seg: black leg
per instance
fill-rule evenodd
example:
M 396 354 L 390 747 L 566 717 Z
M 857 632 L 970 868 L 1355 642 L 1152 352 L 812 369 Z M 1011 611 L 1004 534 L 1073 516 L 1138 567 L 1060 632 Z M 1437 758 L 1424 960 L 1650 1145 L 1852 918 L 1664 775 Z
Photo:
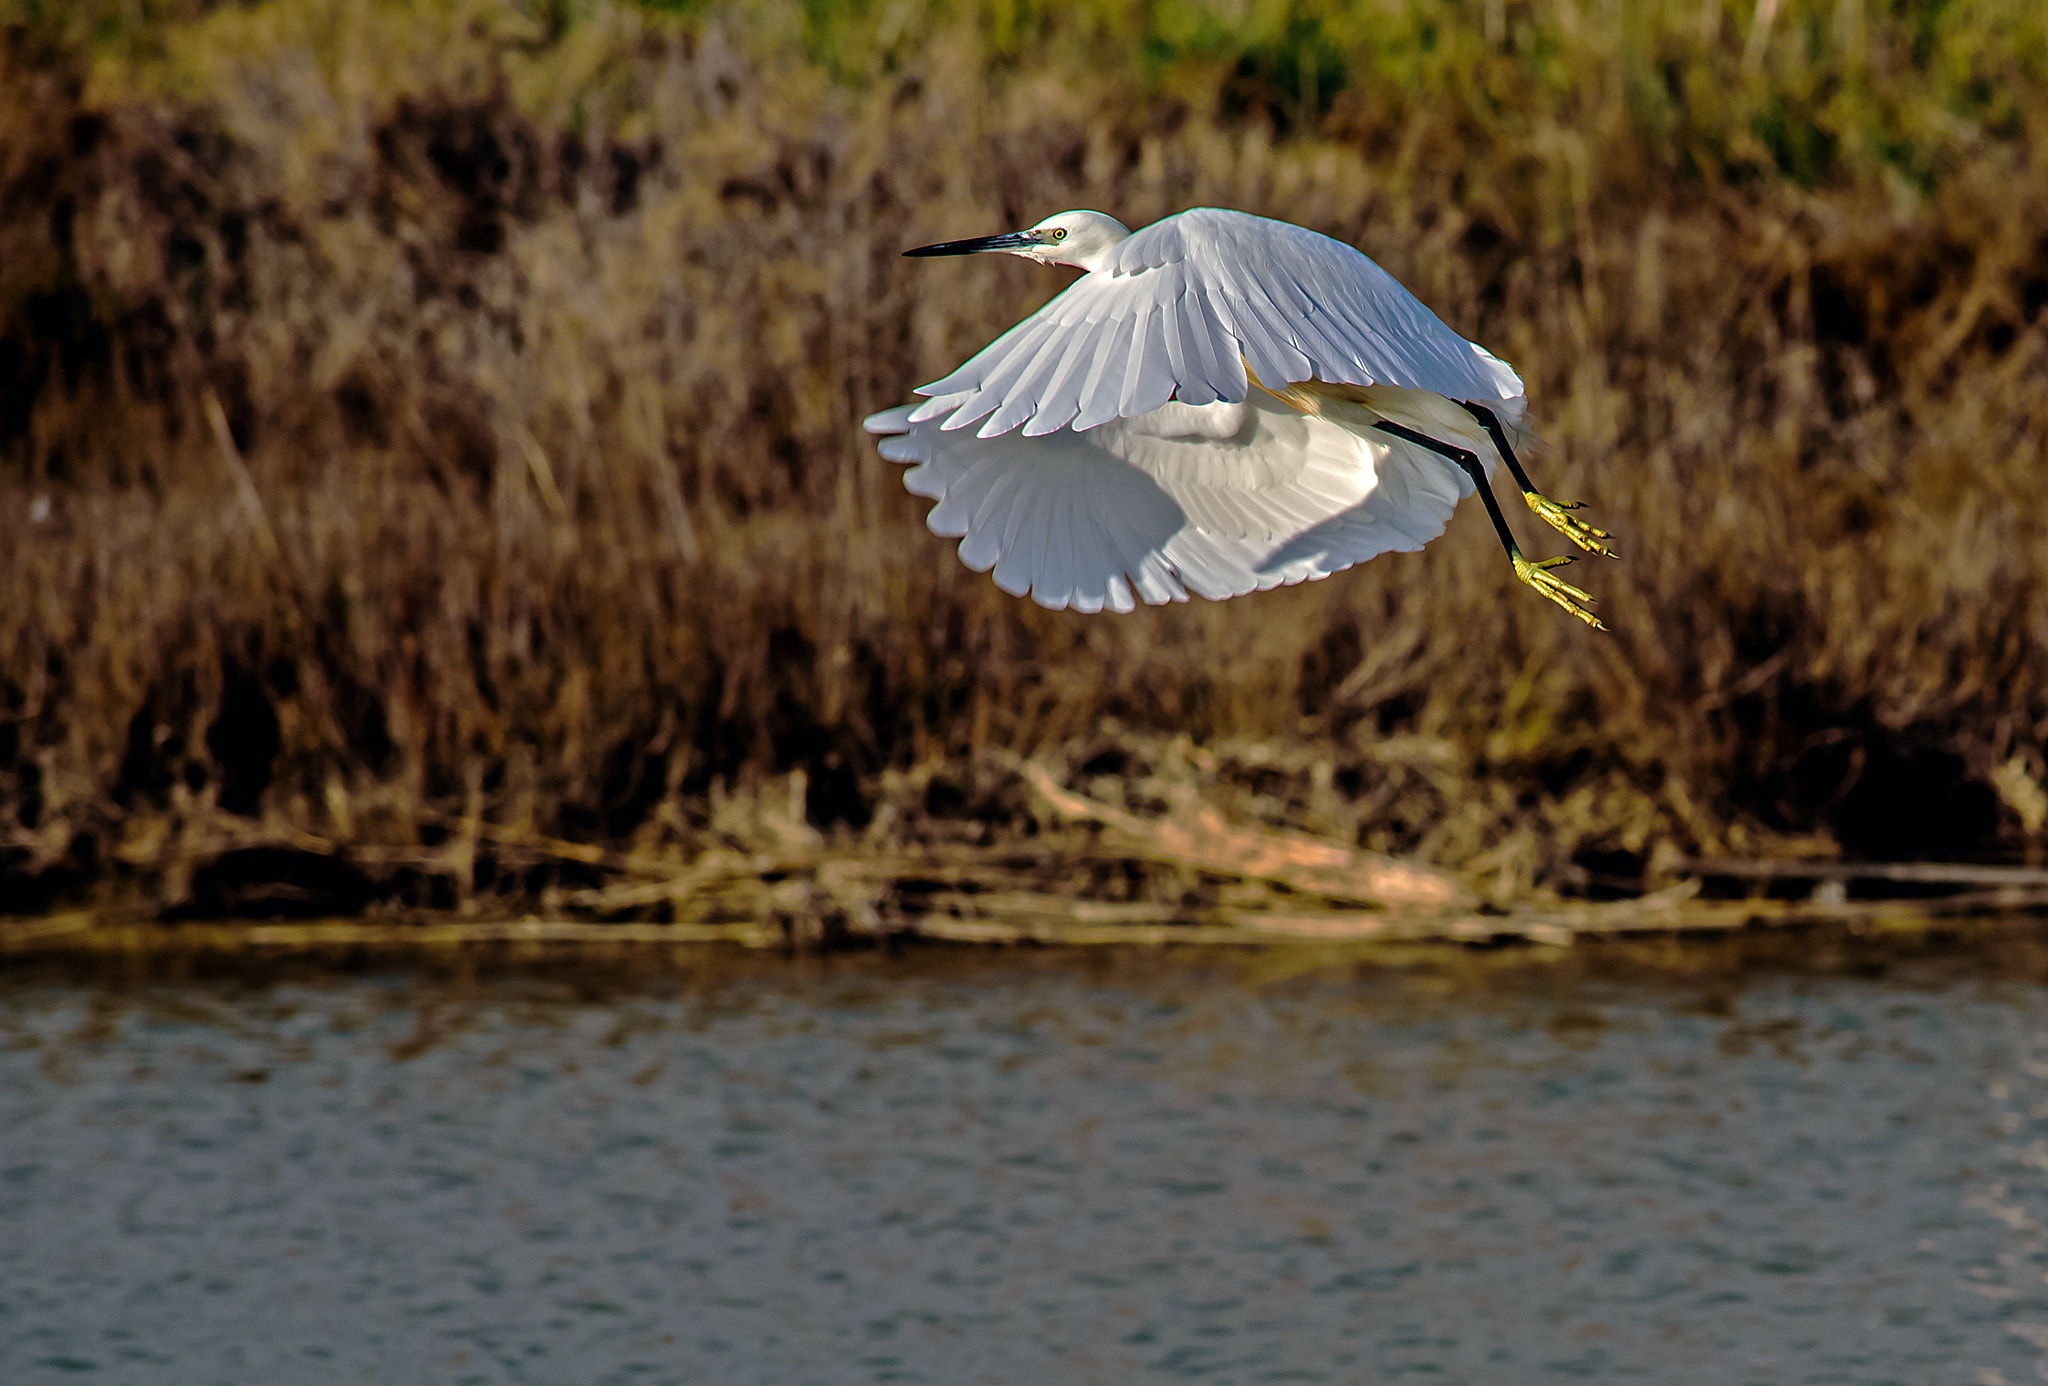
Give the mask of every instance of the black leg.
M 1478 455 L 1467 449 L 1446 443 L 1398 424 L 1383 420 L 1372 427 L 1446 459 L 1466 472 L 1472 479 L 1510 559 L 1517 578 L 1595 629 L 1606 629 L 1592 612 L 1588 594 L 1556 577 L 1552 571 L 1573 561 L 1568 555 L 1531 562 L 1524 557 L 1492 493 Z M 1511 457 L 1498 431 L 1493 434 L 1505 457 Z M 1525 489 L 1525 497 L 1535 494 Z
M 1460 401 L 1460 407 L 1470 414 L 1485 429 L 1521 490 L 1525 493 L 1534 492 L 1535 488 L 1514 453 L 1496 416 L 1490 409 L 1465 401 Z
M 1519 561 L 1522 556 L 1516 541 L 1491 491 L 1478 457 L 1472 451 L 1439 441 L 1401 425 L 1381 420 L 1374 428 L 1424 448 L 1450 461 L 1464 470 L 1473 481 L 1510 558 Z
M 1468 401 L 1459 401 L 1460 406 L 1484 428 L 1522 491 L 1525 501 L 1533 512 L 1581 548 L 1589 552 L 1608 557 L 1618 557 L 1605 543 L 1612 535 L 1569 514 L 1582 507 L 1576 502 L 1559 503 L 1537 492 L 1509 444 L 1504 430 L 1492 410 Z

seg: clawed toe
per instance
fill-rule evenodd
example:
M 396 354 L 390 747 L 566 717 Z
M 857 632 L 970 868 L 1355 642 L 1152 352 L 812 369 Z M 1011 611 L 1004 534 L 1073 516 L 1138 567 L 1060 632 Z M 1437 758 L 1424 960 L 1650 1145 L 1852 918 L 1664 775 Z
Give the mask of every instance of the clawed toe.
M 1574 561 L 1573 556 L 1568 555 L 1531 562 L 1517 554 L 1512 557 L 1517 578 L 1592 628 L 1603 631 L 1607 629 L 1590 608 L 1591 598 L 1589 594 L 1555 576 L 1552 571 Z
M 1531 490 L 1524 493 L 1525 502 L 1533 512 L 1586 552 L 1611 558 L 1619 556 L 1602 542 L 1611 537 L 1610 533 L 1591 525 L 1568 513 L 1583 507 L 1579 502 L 1560 503 Z

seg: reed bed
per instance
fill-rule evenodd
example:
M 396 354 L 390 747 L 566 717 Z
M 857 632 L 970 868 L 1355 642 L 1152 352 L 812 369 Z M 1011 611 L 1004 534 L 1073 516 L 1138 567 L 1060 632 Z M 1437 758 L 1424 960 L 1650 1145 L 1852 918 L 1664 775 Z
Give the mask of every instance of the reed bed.
M 1295 833 L 1439 874 L 1486 908 L 1661 890 L 1694 858 L 2038 859 L 2048 818 L 2048 505 L 2040 493 L 2048 391 L 2048 17 L 2026 3 L 1443 4 L 1412 0 L 1230 5 L 400 3 L 0 3 L 0 910 L 125 909 L 138 918 L 435 911 L 666 922 L 689 912 L 650 883 L 752 862 L 743 912 L 765 918 L 790 849 L 850 859 L 1004 852 L 1040 894 L 1183 914 L 1330 891 L 1080 845 L 1042 789 L 1084 795 L 1143 824 L 1203 805 L 1234 832 Z M 902 247 L 1097 206 L 1134 224 L 1203 203 L 1283 216 L 1355 243 L 1529 380 L 1540 482 L 1618 535 L 1625 562 L 1579 568 L 1613 634 L 1589 633 L 1516 586 L 1476 506 L 1426 551 L 1256 598 L 1087 618 L 1015 602 L 958 564 L 857 428 L 1055 291 L 1060 277 L 1019 264 L 901 262 Z

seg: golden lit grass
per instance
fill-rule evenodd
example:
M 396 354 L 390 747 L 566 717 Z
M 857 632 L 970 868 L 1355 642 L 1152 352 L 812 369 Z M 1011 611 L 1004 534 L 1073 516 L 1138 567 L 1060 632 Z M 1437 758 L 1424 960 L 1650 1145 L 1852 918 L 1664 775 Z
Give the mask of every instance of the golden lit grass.
M 2047 24 L 2033 6 L 1984 2 L 1895 15 L 1856 2 L 1743 6 L 1316 5 L 1150 14 L 1143 6 L 684 6 L 677 17 L 610 5 L 174 4 L 50 10 L 20 1 L 0 80 L 0 510 L 0 878 L 29 905 L 102 886 L 175 904 L 226 813 L 371 848 L 471 852 L 377 888 L 435 903 L 560 883 L 477 850 L 465 821 L 689 857 L 708 843 L 771 830 L 731 805 L 796 784 L 810 828 L 910 841 L 1031 830 L 1038 818 L 994 752 L 1040 757 L 1143 810 L 1171 783 L 1195 783 L 1229 811 L 1459 868 L 1494 896 L 1642 877 L 1654 852 L 1735 853 L 1829 842 L 1870 854 L 2012 852 L 2039 841 L 2048 699 L 2048 510 L 2038 492 L 2048 408 Z M 1433 547 L 1287 592 L 1110 618 L 1040 612 L 961 568 L 857 428 L 1057 289 L 1060 276 L 1010 262 L 903 263 L 900 248 L 1094 205 L 1136 224 L 1200 203 L 1234 206 L 1310 225 L 1358 245 L 1529 380 L 1539 483 L 1615 533 L 1625 562 L 1571 567 L 1614 634 L 1594 635 L 1519 588 L 1476 506 Z

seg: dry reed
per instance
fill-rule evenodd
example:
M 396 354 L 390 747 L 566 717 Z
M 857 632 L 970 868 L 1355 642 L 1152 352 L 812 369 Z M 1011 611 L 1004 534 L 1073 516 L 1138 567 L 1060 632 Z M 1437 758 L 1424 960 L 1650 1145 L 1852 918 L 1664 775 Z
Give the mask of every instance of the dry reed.
M 386 903 L 491 910 L 603 888 L 609 852 L 686 866 L 709 850 L 825 836 L 848 846 L 1025 841 L 1050 829 L 1014 758 L 1131 811 L 1192 791 L 1227 814 L 1451 868 L 1491 899 L 1649 889 L 1674 857 L 1822 853 L 2034 859 L 2048 818 L 2048 510 L 2039 488 L 2048 409 L 2048 19 L 2021 3 L 1563 6 L 1376 3 L 1163 7 L 499 4 L 476 1 L 47 6 L 10 0 L 0 75 L 0 895 L 12 912 L 120 899 L 178 912 L 329 912 Z M 856 423 L 958 360 L 1057 286 L 1026 265 L 902 263 L 901 247 L 1094 205 L 1136 224 L 1201 203 L 1274 214 L 1352 241 L 1526 376 L 1539 430 L 1538 478 L 1620 536 L 1626 562 L 1581 570 L 1614 634 L 1599 638 L 1517 589 L 1476 506 L 1429 550 L 1256 599 L 1089 618 L 1019 604 L 956 563 Z M 1098 869 L 1070 887 L 1102 898 L 1178 899 L 1198 882 Z M 602 847 L 591 860 L 505 848 L 524 834 Z

